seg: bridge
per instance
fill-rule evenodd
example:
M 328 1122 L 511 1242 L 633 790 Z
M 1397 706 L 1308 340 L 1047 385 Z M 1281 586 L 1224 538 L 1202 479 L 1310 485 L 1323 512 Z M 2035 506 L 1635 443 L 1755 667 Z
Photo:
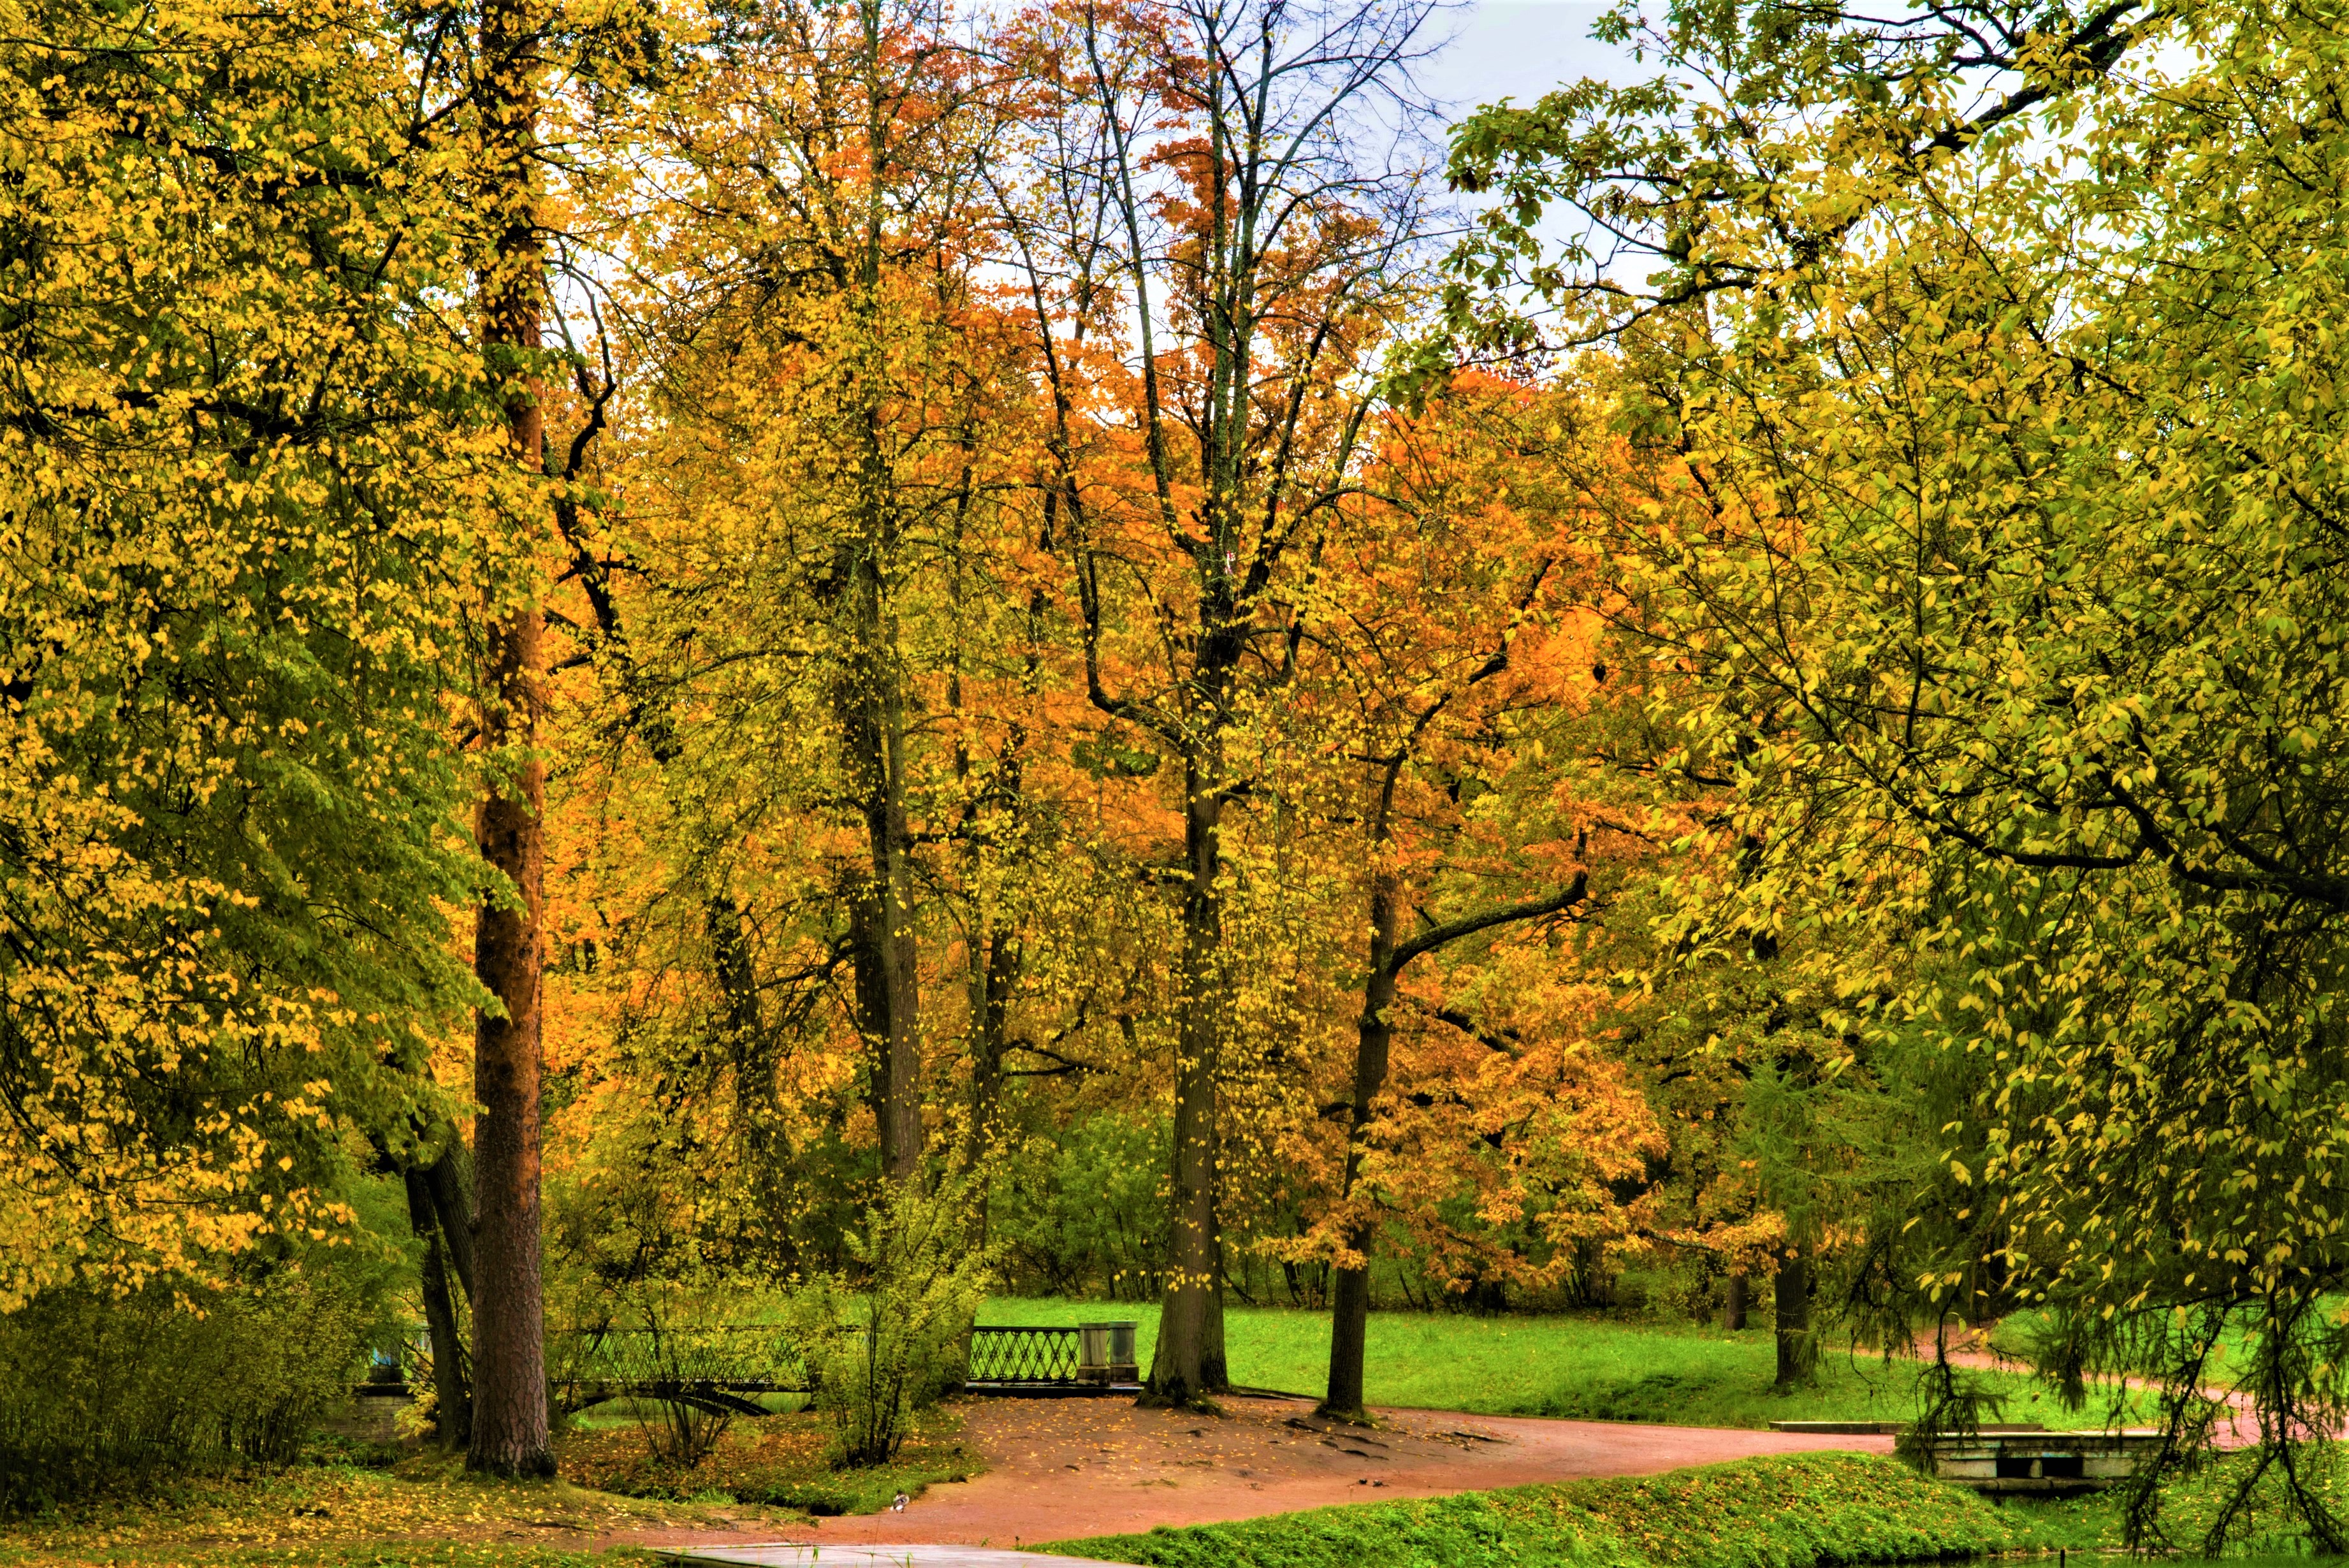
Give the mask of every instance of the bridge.
M 719 1325 L 681 1330 L 603 1326 L 551 1330 L 547 1336 L 548 1381 L 564 1410 L 581 1410 L 617 1398 L 647 1398 L 721 1414 L 757 1417 L 777 1413 L 757 1397 L 766 1395 L 814 1396 L 819 1378 L 788 1330 L 773 1325 Z M 978 1326 L 968 1336 L 958 1389 L 969 1395 L 1020 1397 L 1130 1395 L 1141 1390 L 1131 1321 L 1066 1326 Z M 409 1355 L 395 1359 L 382 1356 L 356 1392 L 363 1396 L 405 1395 L 419 1379 L 410 1363 L 422 1360 L 411 1346 Z

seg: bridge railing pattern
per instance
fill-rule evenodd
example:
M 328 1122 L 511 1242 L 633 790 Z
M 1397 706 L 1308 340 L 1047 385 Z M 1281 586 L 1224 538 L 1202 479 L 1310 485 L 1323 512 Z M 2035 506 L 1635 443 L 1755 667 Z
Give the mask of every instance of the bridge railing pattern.
M 978 1326 L 972 1329 L 966 1377 L 968 1384 L 1004 1386 L 1072 1386 L 1077 1383 L 1080 1360 L 1080 1333 L 1076 1327 L 1003 1326 Z
M 769 1393 L 812 1393 L 813 1373 L 788 1331 L 769 1325 L 719 1325 L 682 1328 L 599 1326 L 550 1330 L 547 1336 L 548 1376 L 566 1407 L 575 1408 L 623 1395 L 671 1398 L 678 1390 L 707 1398 Z M 717 1402 L 737 1409 L 749 1408 L 742 1399 L 719 1398 Z

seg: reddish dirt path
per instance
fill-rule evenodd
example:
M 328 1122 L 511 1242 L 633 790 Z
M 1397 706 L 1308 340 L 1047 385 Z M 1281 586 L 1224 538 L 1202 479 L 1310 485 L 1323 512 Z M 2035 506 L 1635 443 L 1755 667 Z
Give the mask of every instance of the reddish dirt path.
M 1309 1402 L 1259 1398 L 1228 1399 L 1223 1418 L 1137 1409 L 1123 1399 L 978 1400 L 967 1407 L 966 1439 L 988 1460 L 989 1472 L 968 1482 L 935 1486 L 902 1512 L 824 1520 L 800 1528 L 745 1523 L 734 1533 L 674 1532 L 626 1537 L 630 1543 L 656 1546 L 766 1541 L 986 1544 L 1000 1547 L 1173 1525 L 1218 1522 L 1374 1499 L 1424 1496 L 1582 1477 L 1641 1474 L 1757 1455 L 1833 1448 L 1889 1454 L 1891 1437 L 1837 1436 L 1381 1410 L 1382 1429 L 1366 1433 L 1309 1421 Z

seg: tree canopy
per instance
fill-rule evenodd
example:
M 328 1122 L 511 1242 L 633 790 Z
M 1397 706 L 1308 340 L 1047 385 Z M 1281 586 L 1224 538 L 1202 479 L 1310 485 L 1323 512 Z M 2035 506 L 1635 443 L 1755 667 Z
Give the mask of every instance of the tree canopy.
M 2348 1545 L 2302 1460 L 2346 1420 L 2344 1215 L 2342 643 L 2343 20 L 2316 5 L 1964 5 L 1885 15 L 1692 0 L 1599 25 L 1653 69 L 1435 124 L 1412 79 L 1435 39 L 1412 0 L 1071 0 L 1003 15 L 916 3 L 217 9 L 21 8 L 5 30 L 1 339 L 0 1311 L 63 1289 L 209 1291 L 252 1264 L 370 1247 L 364 1183 L 399 1177 L 434 1338 L 469 1336 L 475 1462 L 509 1473 L 546 1464 L 541 1333 L 717 1280 L 841 1279 L 930 1306 L 885 1260 L 976 1245 L 1009 1277 L 1165 1303 L 1149 1398 L 1192 1405 L 1226 1386 L 1226 1295 L 1334 1307 L 1330 1411 L 1360 1417 L 1365 1316 L 1377 1304 L 1599 1304 L 1638 1285 L 1690 1310 L 1774 1280 L 1782 1380 L 1805 1377 L 1826 1332 L 1935 1359 L 1921 1418 L 1963 1428 L 1991 1412 L 1946 1351 L 1951 1325 L 2032 1310 L 2039 1369 L 2071 1401 L 2121 1372 L 2160 1382 L 2167 1446 L 2132 1499 L 2133 1540 L 2159 1541 L 2158 1486 L 2243 1405 L 2292 1508 L 2326 1551 Z

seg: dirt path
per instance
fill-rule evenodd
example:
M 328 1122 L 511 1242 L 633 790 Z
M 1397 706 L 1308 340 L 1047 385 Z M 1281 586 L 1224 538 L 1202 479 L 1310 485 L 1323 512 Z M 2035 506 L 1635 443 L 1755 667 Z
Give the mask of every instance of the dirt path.
M 1770 1432 L 1384 1410 L 1382 1429 L 1368 1434 L 1310 1420 L 1309 1401 L 1232 1398 L 1222 1418 L 1135 1408 L 1123 1399 L 976 1400 L 968 1408 L 965 1436 L 992 1467 L 972 1481 L 934 1487 L 903 1511 L 812 1522 L 804 1528 L 763 1527 L 767 1541 L 983 1544 L 1002 1546 L 1243 1518 L 1375 1499 L 1424 1496 L 1582 1477 L 1642 1474 L 1764 1454 L 1831 1448 L 1890 1453 L 1890 1437 L 1795 1435 Z M 763 1528 L 748 1522 L 737 1532 L 669 1532 L 614 1537 L 612 1544 L 674 1545 L 745 1541 Z

